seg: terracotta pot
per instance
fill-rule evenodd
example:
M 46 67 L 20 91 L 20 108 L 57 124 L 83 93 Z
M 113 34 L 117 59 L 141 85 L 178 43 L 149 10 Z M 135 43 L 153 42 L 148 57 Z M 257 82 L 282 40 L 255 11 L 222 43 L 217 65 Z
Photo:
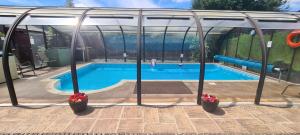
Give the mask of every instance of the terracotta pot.
M 84 100 L 80 102 L 70 102 L 69 100 L 69 104 L 72 109 L 74 113 L 79 113 L 85 111 L 87 107 L 88 101 L 88 99 L 87 99 L 85 100 Z
M 219 102 L 220 101 L 214 102 L 206 102 L 208 101 L 201 100 L 201 103 L 204 110 L 208 112 L 213 112 L 217 109 Z

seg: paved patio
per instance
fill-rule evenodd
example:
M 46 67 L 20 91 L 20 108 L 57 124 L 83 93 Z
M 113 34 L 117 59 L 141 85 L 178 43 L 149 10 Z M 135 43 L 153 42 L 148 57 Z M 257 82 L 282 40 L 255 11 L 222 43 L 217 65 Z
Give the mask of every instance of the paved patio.
M 52 93 L 46 90 L 49 88 L 49 78 L 63 72 L 68 71 L 69 67 L 55 68 L 48 68 L 37 70 L 37 76 L 31 76 L 32 73 L 27 73 L 25 78 L 14 80 L 15 89 L 19 102 L 24 103 L 58 103 L 65 102 L 68 97 L 67 95 L 61 95 Z M 147 86 L 147 88 L 142 88 L 145 89 L 159 91 L 163 90 L 169 94 L 143 94 L 143 102 L 153 103 L 170 102 L 174 103 L 183 102 L 196 102 L 198 83 L 199 82 L 196 81 L 192 82 L 173 82 L 174 84 L 167 81 L 165 85 L 163 82 L 152 82 L 147 85 L 142 85 L 142 87 Z M 223 102 L 253 102 L 257 87 L 257 81 L 253 81 L 247 82 L 243 81 L 239 82 L 221 81 L 205 81 L 204 88 L 204 92 L 216 95 Z M 108 91 L 99 92 L 91 94 L 88 94 L 90 102 L 99 103 L 122 103 L 126 102 L 132 103 L 136 102 L 136 95 L 134 92 L 136 82 L 127 82 L 122 85 L 114 88 Z M 290 87 L 283 97 L 280 94 L 286 84 L 285 82 L 280 83 L 270 79 L 266 80 L 262 97 L 262 101 L 267 102 L 282 102 L 291 103 L 300 101 L 299 87 Z M 2 83 L 0 86 L 0 103 L 10 103 L 9 95 L 6 84 Z M 177 94 L 182 92 L 178 90 L 174 91 L 174 89 L 178 89 L 183 84 L 182 88 L 186 88 L 190 90 L 191 93 L 187 94 Z M 164 86 L 164 89 L 157 90 L 157 85 Z
M 77 115 L 73 114 L 71 110 L 68 106 L 56 106 L 35 108 L 25 107 L 1 107 L 0 112 L 0 133 L 87 133 L 279 133 L 300 133 L 300 108 L 296 106 L 292 108 L 283 108 L 263 106 L 247 105 L 239 105 L 241 106 L 227 107 L 220 108 L 216 113 L 207 113 L 199 106 L 113 106 L 91 107 L 84 113 Z

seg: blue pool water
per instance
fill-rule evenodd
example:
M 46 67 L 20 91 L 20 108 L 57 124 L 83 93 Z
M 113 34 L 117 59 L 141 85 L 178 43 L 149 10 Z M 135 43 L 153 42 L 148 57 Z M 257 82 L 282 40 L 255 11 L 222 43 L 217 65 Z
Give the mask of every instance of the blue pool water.
M 79 87 L 81 91 L 90 91 L 105 88 L 113 85 L 123 80 L 136 80 L 136 64 L 90 64 L 77 69 Z M 142 80 L 198 80 L 199 76 L 199 64 L 185 64 L 181 66 L 177 64 L 157 64 L 153 69 L 150 64 L 142 64 Z M 258 76 L 254 75 L 217 64 L 206 64 L 205 76 L 205 80 L 258 80 Z M 53 79 L 59 79 L 55 86 L 58 90 L 66 92 L 71 92 L 73 89 L 72 85 L 72 81 L 70 72 L 63 74 L 56 77 Z

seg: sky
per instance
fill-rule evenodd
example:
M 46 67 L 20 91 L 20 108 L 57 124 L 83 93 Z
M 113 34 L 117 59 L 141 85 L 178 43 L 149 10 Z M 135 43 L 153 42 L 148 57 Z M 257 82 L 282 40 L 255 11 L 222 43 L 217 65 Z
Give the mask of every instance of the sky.
M 74 0 L 74 3 L 76 7 L 113 7 L 134 8 L 177 8 L 190 9 L 191 7 L 191 1 L 193 0 Z M 64 6 L 66 0 L 0 0 L 0 5 L 25 6 Z M 287 4 L 281 7 L 285 7 L 287 6 L 289 7 L 288 11 L 299 11 L 300 9 L 300 0 L 288 0 Z

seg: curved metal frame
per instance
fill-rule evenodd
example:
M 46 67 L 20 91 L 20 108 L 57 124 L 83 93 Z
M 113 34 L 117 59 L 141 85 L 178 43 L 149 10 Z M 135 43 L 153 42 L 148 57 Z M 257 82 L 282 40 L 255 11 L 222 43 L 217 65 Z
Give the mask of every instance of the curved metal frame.
M 256 93 L 255 101 L 254 103 L 258 105 L 259 103 L 260 105 L 260 101 L 264 85 L 266 75 L 267 63 L 267 48 L 265 44 L 264 36 L 262 31 L 253 18 L 246 13 L 244 13 L 252 26 L 255 30 L 259 37 L 261 50 L 262 56 L 262 67 L 261 69 L 259 81 Z
M 142 101 L 141 97 L 142 99 L 141 83 L 141 44 L 142 44 L 141 40 L 142 24 L 142 9 L 140 9 L 139 12 L 138 18 L 137 35 L 137 42 L 136 46 L 137 50 L 137 82 L 136 86 L 137 94 L 137 105 L 142 105 Z
M 105 62 L 107 62 L 107 55 L 106 44 L 103 33 L 99 26 L 97 24 L 96 27 L 100 33 L 100 37 L 103 43 L 104 48 Z
M 76 43 L 78 35 L 78 34 L 80 31 L 81 25 L 84 20 L 86 16 L 86 13 L 92 9 L 93 8 L 91 8 L 84 10 L 84 11 L 80 17 L 77 24 L 76 23 L 76 27 L 74 31 L 73 32 L 71 43 L 71 71 L 72 81 L 74 93 L 79 93 L 78 81 L 76 67 L 75 53 L 76 51 Z
M 20 22 L 27 16 L 30 11 L 37 9 L 37 8 L 33 9 L 30 9 L 26 11 L 18 17 L 10 27 L 8 31 L 7 32 L 4 42 L 3 47 L 3 54 L 2 59 L 3 69 L 6 81 L 6 84 L 8 88 L 9 94 L 11 101 L 12 105 L 16 106 L 18 103 L 15 91 L 13 82 L 10 71 L 9 62 L 9 54 L 8 54 L 10 42 L 15 31 L 15 30 Z
M 184 55 L 183 54 L 184 45 L 187 34 L 189 31 L 191 27 L 190 28 L 189 26 L 185 32 L 182 44 L 181 49 L 181 55 L 183 55 L 183 56 L 180 56 L 180 61 L 182 64 Z
M 127 53 L 126 48 L 126 43 L 124 33 L 122 26 L 120 26 L 121 34 L 122 34 L 123 44 L 123 50 L 124 48 L 123 52 L 124 62 L 126 62 Z M 125 55 L 126 53 L 126 57 Z
M 202 26 L 200 20 L 195 12 L 192 12 L 197 26 L 197 31 L 199 34 L 198 33 L 199 38 L 199 42 L 200 56 L 200 68 L 199 81 L 198 86 L 197 103 L 199 105 L 201 105 L 201 98 L 203 91 L 204 81 L 205 71 L 204 73 L 205 69 L 205 45 L 203 31 Z
M 211 27 L 206 33 L 204 37 L 204 42 L 209 32 L 215 28 L 213 27 Z
M 145 26 L 142 26 L 143 28 L 142 32 L 143 31 L 142 33 L 143 39 L 142 38 L 143 42 L 142 45 L 143 43 L 143 62 L 147 61 L 146 60 L 145 49 L 146 51 L 145 46 L 146 45 L 145 38 Z
M 162 49 L 162 62 L 164 62 L 165 52 L 165 40 L 168 27 L 167 25 L 164 32 L 163 40 Z

